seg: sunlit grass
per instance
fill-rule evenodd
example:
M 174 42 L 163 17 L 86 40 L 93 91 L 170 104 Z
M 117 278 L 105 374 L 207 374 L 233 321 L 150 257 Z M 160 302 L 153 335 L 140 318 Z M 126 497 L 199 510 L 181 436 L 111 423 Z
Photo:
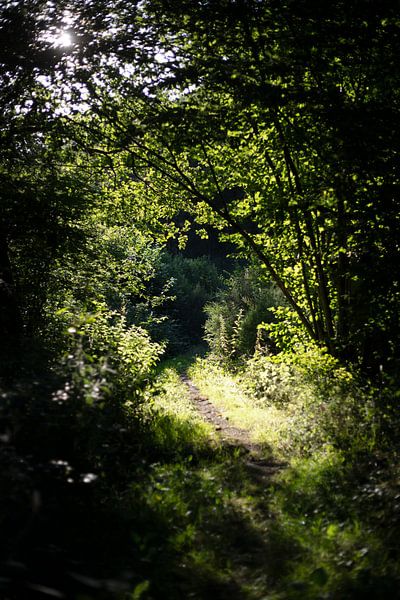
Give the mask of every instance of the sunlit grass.
M 145 408 L 152 421 L 152 433 L 154 437 L 154 442 L 160 449 L 164 448 L 169 451 L 177 452 L 191 449 L 195 452 L 207 451 L 213 443 L 214 437 L 214 428 L 203 420 L 191 402 L 187 386 L 181 381 L 178 371 L 170 360 L 170 366 L 166 366 L 159 375 L 158 383 L 159 387 L 158 392 L 154 396 L 151 404 Z
M 208 361 L 199 361 L 191 366 L 188 356 L 165 363 L 159 372 L 159 391 L 149 410 L 149 443 L 154 445 L 151 461 L 125 496 L 126 509 L 135 519 L 135 541 L 140 551 L 140 559 L 146 566 L 144 599 L 170 599 L 191 598 L 221 600 L 309 600 L 353 598 L 395 598 L 399 571 L 395 548 L 397 525 L 394 520 L 392 529 L 385 530 L 398 494 L 394 475 L 387 483 L 385 471 L 376 471 L 370 456 L 360 452 L 361 464 L 349 460 L 349 455 L 331 445 L 316 445 L 313 455 L 300 455 L 288 442 L 295 420 L 293 411 L 301 405 L 301 400 L 279 408 L 264 404 L 243 391 L 236 376 L 223 371 Z M 249 430 L 252 440 L 268 447 L 273 456 L 285 456 L 290 466 L 261 480 L 248 467 L 248 458 L 230 446 L 224 447 L 214 428 L 203 421 L 192 404 L 188 390 L 179 375 L 186 370 L 201 391 L 229 418 L 230 424 Z M 365 479 L 370 463 L 373 470 Z
M 231 447 L 225 448 L 211 425 L 205 423 L 191 403 L 187 386 L 181 381 L 177 368 L 181 364 L 179 360 L 168 362 L 159 373 L 159 391 L 148 412 L 152 443 L 156 446 L 155 459 L 143 474 L 140 483 L 134 484 L 125 500 L 128 512 L 137 513 L 140 525 L 136 535 L 142 557 L 150 564 L 149 583 L 150 596 L 156 598 L 179 598 L 184 597 L 246 600 L 257 600 L 265 596 L 273 577 L 280 567 L 270 556 L 268 532 L 270 520 L 267 498 L 270 490 L 261 488 L 246 470 L 240 452 Z M 282 538 L 276 540 L 274 551 L 278 554 L 282 543 L 288 549 L 289 543 Z
M 265 446 L 272 447 L 277 457 L 287 457 L 290 449 L 288 442 L 288 433 L 293 415 L 294 407 L 290 406 L 284 410 L 272 405 L 264 406 L 246 394 L 230 373 L 225 373 L 222 368 L 212 365 L 203 360 L 199 360 L 189 368 L 189 374 L 203 395 L 207 396 L 222 412 L 232 425 L 248 430 L 251 441 Z
M 390 497 L 382 498 L 382 488 L 365 485 L 365 465 L 353 465 L 346 462 L 346 457 L 337 451 L 319 452 L 314 457 L 294 460 L 291 467 L 282 474 L 271 499 L 271 507 L 283 535 L 291 538 L 299 551 L 296 560 L 290 563 L 289 576 L 283 577 L 280 585 L 286 590 L 286 597 L 291 599 L 338 598 L 392 598 L 399 581 L 399 566 L 394 551 L 395 526 L 392 531 L 386 527 L 390 521 Z

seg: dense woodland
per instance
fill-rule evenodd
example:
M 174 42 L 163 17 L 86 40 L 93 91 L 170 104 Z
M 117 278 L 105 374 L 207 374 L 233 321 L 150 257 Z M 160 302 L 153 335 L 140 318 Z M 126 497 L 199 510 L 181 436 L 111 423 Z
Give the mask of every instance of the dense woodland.
M 143 600 L 194 598 L 224 600 L 391 599 L 400 598 L 399 343 L 400 261 L 399 145 L 400 141 L 400 12 L 395 0 L 335 0 L 326 3 L 313 0 L 2 0 L 0 10 L 0 598 L 6 600 L 40 598 Z M 251 442 L 228 443 L 196 411 L 185 383 L 189 379 Z M 254 476 L 244 455 L 252 445 L 262 450 L 265 464 Z

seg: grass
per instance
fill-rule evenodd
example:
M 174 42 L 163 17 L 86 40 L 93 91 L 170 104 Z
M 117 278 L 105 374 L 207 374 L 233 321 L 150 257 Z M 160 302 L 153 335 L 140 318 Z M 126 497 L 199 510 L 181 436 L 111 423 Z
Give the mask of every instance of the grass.
M 244 379 L 218 368 L 208 359 L 197 360 L 190 354 L 166 361 L 158 367 L 156 380 L 136 404 L 123 392 L 99 406 L 82 403 L 72 393 L 61 401 L 66 389 L 65 379 L 43 374 L 41 386 L 26 385 L 3 395 L 0 466 L 2 546 L 0 550 L 0 597 L 33 600 L 44 595 L 75 600 L 296 600 L 397 599 L 400 591 L 400 471 L 394 448 L 381 450 L 368 441 L 368 421 L 357 420 L 365 413 L 365 394 L 354 408 L 352 394 L 357 382 L 347 385 L 346 372 L 331 385 L 327 363 L 304 359 L 308 378 L 302 390 L 296 384 L 296 368 L 284 364 L 266 366 L 266 360 L 252 361 L 247 374 L 251 384 L 244 388 Z M 187 371 L 201 391 L 229 418 L 229 424 L 248 430 L 253 441 L 261 445 L 267 459 L 284 458 L 288 466 L 272 476 L 254 469 L 243 449 L 223 445 L 213 427 L 203 421 L 191 403 L 188 389 L 179 376 Z M 323 384 L 313 398 L 316 378 Z M 91 369 L 87 380 L 97 380 Z M 337 442 L 351 439 L 347 447 Z M 307 435 L 307 444 L 297 444 Z
M 259 526 L 259 532 L 267 545 L 272 544 L 278 567 L 272 580 L 264 580 L 266 595 L 260 597 L 298 600 L 323 598 L 390 599 L 400 597 L 400 567 L 397 540 L 400 533 L 400 473 L 397 461 L 365 449 L 352 447 L 350 454 L 330 444 L 315 445 L 315 453 L 303 456 L 281 442 L 281 435 L 290 431 L 293 406 L 277 407 L 262 405 L 242 389 L 236 378 L 204 360 L 199 360 L 188 371 L 203 395 L 207 395 L 215 405 L 219 407 L 234 425 L 248 429 L 253 440 L 271 448 L 275 456 L 283 456 L 290 461 L 290 466 L 271 482 L 267 495 L 261 487 L 254 485 L 248 509 L 252 514 L 270 515 Z M 287 546 L 291 552 L 284 553 Z
M 202 419 L 190 401 L 189 391 L 179 377 L 179 370 L 184 363 L 183 359 L 177 359 L 175 368 L 173 361 L 169 361 L 159 374 L 158 383 L 160 387 L 159 393 L 155 395 L 152 403 L 144 409 L 155 416 L 152 422 L 152 429 L 153 441 L 158 447 L 174 449 L 178 453 L 191 448 L 194 453 L 204 451 L 212 442 L 214 432 L 213 428 Z
M 202 393 L 210 399 L 212 403 L 220 409 L 233 425 L 248 430 L 251 440 L 266 449 L 272 447 L 276 458 L 285 459 L 290 456 L 291 448 L 287 441 L 294 407 L 279 408 L 273 405 L 262 405 L 243 390 L 232 375 L 226 372 L 221 368 L 204 360 L 198 360 L 189 367 L 189 374 Z
M 303 456 L 281 441 L 284 432 L 290 432 L 292 407 L 264 405 L 242 389 L 237 379 L 206 361 L 196 361 L 188 355 L 161 364 L 151 404 L 143 404 L 138 418 L 129 430 L 115 431 L 111 424 L 99 431 L 99 448 L 107 452 L 107 473 L 92 484 L 70 484 L 64 477 L 43 488 L 45 512 L 32 517 L 31 493 L 18 494 L 30 526 L 17 557 L 22 570 L 24 560 L 32 571 L 19 577 L 16 595 L 8 597 L 38 598 L 31 585 L 38 584 L 74 600 L 347 600 L 391 600 L 399 598 L 400 470 L 393 457 L 360 451 L 350 455 L 332 445 L 315 446 L 315 453 Z M 263 444 L 267 458 L 284 456 L 289 466 L 273 476 L 261 475 L 249 467 L 247 455 L 235 447 L 222 445 L 213 428 L 202 420 L 190 402 L 189 393 L 179 374 L 187 369 L 199 388 L 227 415 L 232 424 L 249 430 L 253 441 Z M 17 569 L 15 560 L 6 563 L 7 569 Z M 16 482 L 16 495 L 26 484 Z M 7 586 L 8 570 L 0 585 Z M 10 521 L 10 538 L 16 525 Z
M 275 533 L 269 505 L 270 497 L 269 485 L 262 486 L 245 467 L 240 451 L 221 446 L 211 426 L 203 422 L 191 404 L 187 388 L 180 379 L 178 371 L 182 365 L 182 359 L 166 363 L 159 376 L 161 389 L 152 406 L 152 440 L 156 445 L 155 454 L 159 459 L 150 464 L 140 483 L 133 485 L 125 499 L 128 513 L 139 513 L 141 526 L 136 533 L 142 544 L 141 552 L 147 565 L 148 588 L 143 591 L 143 598 L 188 598 L 243 599 L 256 600 L 266 597 L 272 582 L 283 568 L 276 556 L 290 556 L 292 545 L 289 540 Z

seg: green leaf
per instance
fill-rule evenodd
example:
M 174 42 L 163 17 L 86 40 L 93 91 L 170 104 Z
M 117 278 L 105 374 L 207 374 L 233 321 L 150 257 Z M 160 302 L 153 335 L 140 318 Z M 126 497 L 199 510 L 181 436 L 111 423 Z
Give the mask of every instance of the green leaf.
M 150 587 L 150 583 L 148 580 L 144 580 L 136 586 L 132 595 L 132 600 L 140 600 L 145 592 L 148 591 L 149 587 Z
M 321 587 L 325 585 L 329 581 L 329 577 L 325 569 L 321 567 L 312 572 L 310 578 L 312 582 Z

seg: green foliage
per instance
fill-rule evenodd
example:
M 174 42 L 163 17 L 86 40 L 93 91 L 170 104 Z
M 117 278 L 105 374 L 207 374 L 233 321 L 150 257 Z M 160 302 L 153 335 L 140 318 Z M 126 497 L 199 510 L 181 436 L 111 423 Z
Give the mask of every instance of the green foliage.
M 67 369 L 71 371 L 71 375 L 76 394 L 83 393 L 84 401 L 88 404 L 96 403 L 103 407 L 107 399 L 113 402 L 123 401 L 134 407 L 148 398 L 145 390 L 150 374 L 163 350 L 161 346 L 152 342 L 146 331 L 136 326 L 127 327 L 126 320 L 117 313 L 108 311 L 104 306 L 99 305 L 97 314 L 73 315 L 60 311 L 63 318 L 69 325 L 66 331 L 71 339 L 68 345 Z
M 49 290 L 54 284 L 53 274 L 57 262 L 62 261 L 65 254 L 76 256 L 84 245 L 85 232 L 82 223 L 95 202 L 92 183 L 87 172 L 80 163 L 80 157 L 76 158 L 75 164 L 68 164 L 71 158 L 71 147 L 58 148 L 50 136 L 25 135 L 23 140 L 15 142 L 22 145 L 18 158 L 6 149 L 0 158 L 1 205 L 0 214 L 0 227 L 2 234 L 1 269 L 9 261 L 11 275 L 8 280 L 14 287 L 14 301 L 18 311 L 21 331 L 14 331 L 12 335 L 36 336 L 45 321 L 45 306 Z
M 330 451 L 295 463 L 282 477 L 273 501 L 283 532 L 290 536 L 303 558 L 292 563 L 289 577 L 284 578 L 285 597 L 293 599 L 317 598 L 324 594 L 335 598 L 348 597 L 396 597 L 399 573 L 394 541 L 399 522 L 390 518 L 394 506 L 396 466 L 385 464 L 375 456 L 361 454 L 353 461 L 340 453 Z
M 89 94 L 93 111 L 103 119 L 107 135 L 99 150 L 123 155 L 126 170 L 148 206 L 164 211 L 172 207 L 193 211 L 199 224 L 210 223 L 236 244 L 243 256 L 255 255 L 280 290 L 309 338 L 377 372 L 380 359 L 393 357 L 398 322 L 395 316 L 398 299 L 398 250 L 394 233 L 398 227 L 397 171 L 394 159 L 399 137 L 399 76 L 396 64 L 399 48 L 396 8 L 388 2 L 376 9 L 352 0 L 344 9 L 339 1 L 319 5 L 287 0 L 281 3 L 196 3 L 188 4 L 150 0 L 132 9 L 130 2 L 112 13 L 104 6 L 96 20 L 79 7 L 73 26 L 81 33 L 82 23 L 91 23 L 98 55 L 88 46 L 85 59 L 97 65 L 102 51 L 108 56 L 112 47 L 114 61 L 101 69 L 84 69 L 84 85 L 99 93 Z M 125 77 L 127 64 L 142 77 Z M 80 55 L 76 46 L 69 52 L 73 61 Z M 109 35 L 98 35 L 99 29 L 110 27 Z
M 150 402 L 143 408 L 144 414 L 151 416 L 152 440 L 155 452 L 160 452 L 166 456 L 180 456 L 186 453 L 195 456 L 209 453 L 211 427 L 204 422 L 191 402 L 188 390 L 181 380 L 177 370 L 182 364 L 190 363 L 192 358 L 178 357 L 165 362 L 159 369 L 156 392 Z
M 370 426 L 372 417 L 356 407 L 358 394 L 366 398 L 356 379 L 328 354 L 312 349 L 300 356 L 258 357 L 258 365 L 249 365 L 250 370 L 234 376 L 207 360 L 198 361 L 189 371 L 199 387 L 228 418 L 231 425 L 248 429 L 253 442 L 261 443 L 265 453 L 284 456 L 291 465 L 274 479 L 268 479 L 269 497 L 265 492 L 265 487 L 259 483 L 253 491 L 255 504 L 248 507 L 250 511 L 255 509 L 258 515 L 266 508 L 271 520 L 263 525 L 263 540 L 274 540 L 273 553 L 280 565 L 279 576 L 267 584 L 268 594 L 275 598 L 310 599 L 325 597 L 396 597 L 399 578 L 397 539 L 399 529 L 398 508 L 398 475 L 397 450 L 383 453 Z M 317 415 L 322 395 L 332 404 L 332 410 L 326 402 L 325 415 Z M 260 396 L 250 384 L 259 379 Z M 284 540 L 290 541 L 291 554 L 284 546 Z
M 349 453 L 363 449 L 372 449 L 376 441 L 377 417 L 372 393 L 364 389 L 358 377 L 342 366 L 339 361 L 317 347 L 311 348 L 293 354 L 280 354 L 270 357 L 257 354 L 247 362 L 241 376 L 241 382 L 258 403 L 280 407 L 288 416 L 283 444 L 303 454 L 309 455 L 325 446 L 333 446 Z
M 164 0 L 116 2 L 25 2 L 18 0 L 0 6 L 0 163 L 0 312 L 1 362 L 0 449 L 0 595 L 9 598 L 53 597 L 144 598 L 395 598 L 398 593 L 398 459 L 399 257 L 398 155 L 400 135 L 399 24 L 396 3 L 328 2 L 172 2 Z M 215 356 L 226 364 L 243 363 L 234 380 L 218 366 L 199 361 L 194 371 L 238 427 L 247 426 L 254 441 L 292 462 L 292 468 L 277 481 L 255 482 L 236 450 L 221 450 L 197 416 L 177 374 L 166 370 L 155 385 L 155 366 L 167 343 L 171 353 L 200 340 L 207 303 L 206 335 Z M 212 226 L 247 262 L 251 254 L 263 270 L 263 276 L 249 268 L 232 277 L 215 300 L 220 278 L 211 261 L 167 256 L 160 247 L 179 230 L 173 218 L 183 210 L 192 213 L 180 232 L 183 243 L 191 218 L 199 229 Z M 365 388 L 356 374 L 332 356 L 358 364 L 375 379 L 376 389 Z M 70 28 L 72 45 L 61 48 L 54 38 L 60 28 Z
M 254 351 L 256 346 L 261 344 L 272 347 L 271 340 L 262 341 L 257 335 L 257 328 L 260 323 L 273 319 L 272 311 L 283 299 L 279 291 L 271 284 L 264 281 L 257 270 L 253 268 L 244 268 L 227 278 L 224 289 L 219 292 L 217 299 L 206 306 L 206 312 L 208 316 L 205 326 L 205 339 L 208 343 L 213 354 L 221 361 L 228 361 L 251 355 Z
M 164 240 L 174 234 L 173 214 L 184 209 L 195 214 L 198 226 L 212 225 L 246 257 L 253 254 L 282 293 L 308 337 L 345 358 L 357 361 L 377 376 L 380 363 L 388 368 L 396 354 L 398 331 L 398 249 L 394 236 L 398 222 L 396 166 L 394 162 L 399 137 L 399 75 L 395 67 L 399 46 L 396 10 L 387 2 L 376 10 L 351 1 L 343 12 L 341 2 L 315 6 L 317 19 L 307 3 L 288 0 L 278 5 L 245 2 L 238 5 L 195 2 L 190 8 L 158 0 L 120 4 L 114 11 L 104 2 L 96 12 L 74 0 L 70 0 L 68 16 L 39 3 L 25 10 L 18 4 L 1 9 L 0 26 L 10 41 L 20 13 L 25 49 L 16 44 L 16 59 L 5 49 L 0 62 L 3 91 L 6 184 L 14 181 L 7 167 L 22 155 L 22 168 L 32 168 L 31 146 L 40 147 L 44 164 L 50 163 L 43 206 L 50 204 L 51 189 L 64 192 L 50 183 L 62 179 L 58 160 L 74 162 L 73 154 L 78 151 L 81 157 L 70 187 L 79 192 L 74 182 L 83 180 L 83 205 L 95 188 L 101 192 L 103 217 L 138 221 Z M 68 18 L 73 42 L 68 48 L 58 48 L 46 32 Z M 12 206 L 18 207 L 24 195 L 11 183 Z M 9 246 L 13 242 L 7 218 L 2 218 Z M 74 206 L 73 194 L 65 194 L 65 207 Z M 35 198 L 44 190 L 34 180 Z M 10 100 L 11 82 L 15 83 L 15 97 Z M 140 77 L 127 77 L 127 71 L 140 73 Z
M 293 367 L 285 362 L 275 362 L 258 354 L 247 361 L 243 377 L 243 382 L 247 389 L 256 400 L 267 405 L 274 405 L 280 407 L 284 407 L 291 403 L 295 402 L 299 393 L 300 378 Z
M 164 294 L 164 301 L 153 310 L 154 320 L 153 324 L 149 323 L 149 330 L 155 339 L 167 341 L 167 352 L 171 355 L 178 354 L 201 342 L 205 320 L 204 306 L 215 297 L 217 290 L 222 286 L 222 275 L 214 262 L 208 257 L 189 258 L 182 255 L 172 255 L 164 251 L 160 256 L 152 285 L 155 294 L 162 297 Z
M 293 355 L 279 354 L 271 357 L 258 353 L 241 364 L 234 376 L 212 361 L 212 356 L 205 360 L 198 360 L 191 370 L 191 375 L 205 394 L 221 407 L 235 426 L 243 426 L 249 430 L 255 442 L 271 447 L 282 457 L 310 456 L 325 449 L 333 448 L 346 452 L 348 456 L 361 451 L 369 452 L 376 448 L 379 434 L 380 413 L 376 403 L 376 391 L 364 387 L 358 377 L 345 368 L 329 354 L 315 347 Z
M 310 340 L 306 334 L 297 314 L 288 306 L 273 306 L 270 310 L 274 319 L 267 323 L 263 322 L 258 324 L 258 331 L 262 340 L 263 334 L 267 336 L 279 351 L 287 353 L 295 353 L 298 349 L 300 352 L 305 348 L 310 347 Z M 259 350 L 264 351 L 269 349 L 260 345 Z
M 95 312 L 103 310 L 105 307 L 126 319 L 128 325 L 134 324 L 148 329 L 157 320 L 153 310 L 165 301 L 166 295 L 165 289 L 158 290 L 152 285 L 160 260 L 160 248 L 147 236 L 132 226 L 106 226 L 91 218 L 88 222 L 81 225 L 82 237 L 82 245 L 70 252 L 65 252 L 50 271 L 45 310 L 47 329 L 42 333 L 51 344 L 51 335 L 56 339 L 61 332 L 58 325 L 62 322 L 53 316 L 64 313 Z
M 58 595 L 64 594 L 67 587 L 73 597 L 86 593 L 100 598 L 108 586 L 107 577 L 115 578 L 114 589 L 123 591 L 134 588 L 134 581 L 122 573 L 121 562 L 133 559 L 125 523 L 126 518 L 118 514 L 118 492 L 132 480 L 142 460 L 141 449 L 145 441 L 144 421 L 138 414 L 153 393 L 152 371 L 161 349 L 151 342 L 146 332 L 138 328 L 127 328 L 124 320 L 104 310 L 96 314 L 59 314 L 68 327 L 65 332 L 67 353 L 62 361 L 53 359 L 51 369 L 45 352 L 21 357 L 15 382 L 2 382 L 1 390 L 3 401 L 0 411 L 2 458 L 8 464 L 1 471 L 2 498 L 0 504 L 0 524 L 2 531 L 2 544 L 0 552 L 1 593 L 31 598 L 32 581 Z M 11 552 L 18 567 L 12 567 L 9 562 Z M 49 573 L 49 560 L 53 566 Z

